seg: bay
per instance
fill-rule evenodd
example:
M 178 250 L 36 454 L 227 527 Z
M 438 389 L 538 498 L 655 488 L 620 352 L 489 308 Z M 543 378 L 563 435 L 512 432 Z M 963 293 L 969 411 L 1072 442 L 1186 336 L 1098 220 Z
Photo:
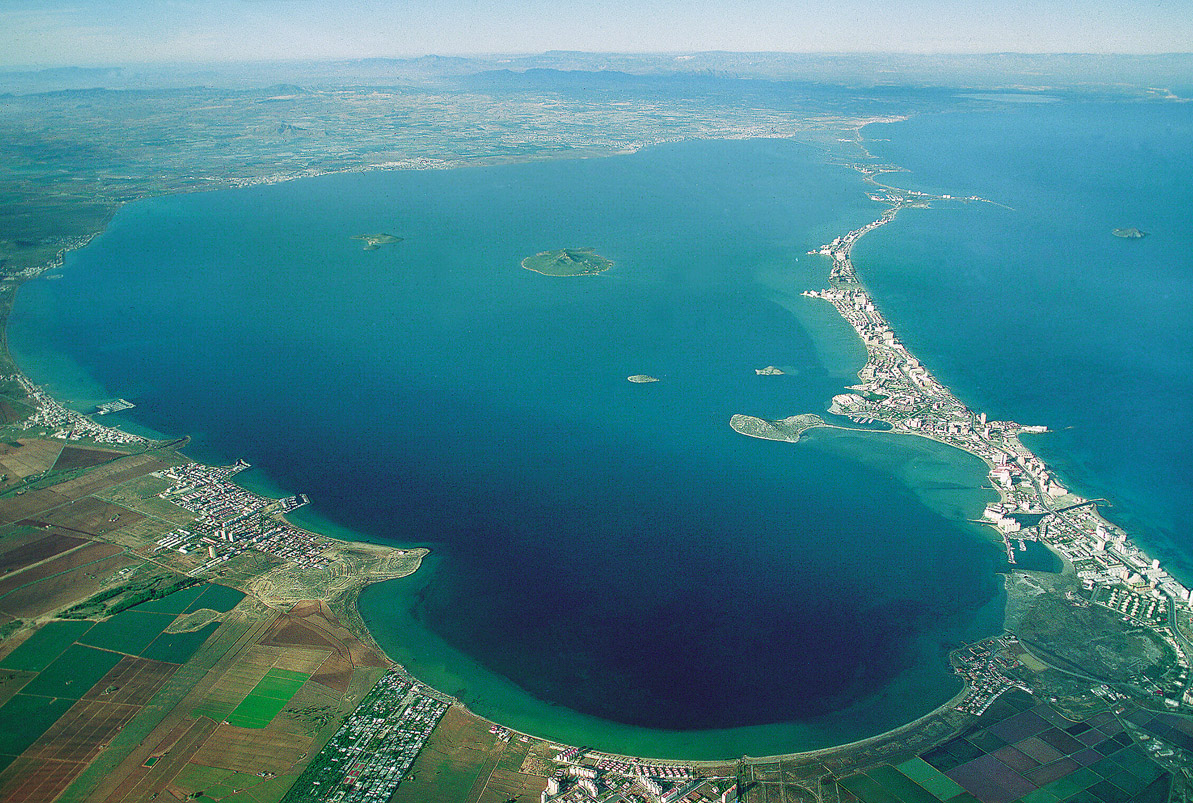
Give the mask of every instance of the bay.
M 162 198 L 127 206 L 101 238 L 69 257 L 61 279 L 24 286 L 9 330 L 13 351 L 32 378 L 81 406 L 111 395 L 133 399 L 132 419 L 156 431 L 196 435 L 195 456 L 222 462 L 244 457 L 257 467 L 260 486 L 310 494 L 314 504 L 299 521 L 323 521 L 370 539 L 432 548 L 434 557 L 415 576 L 365 589 L 361 612 L 381 645 L 415 674 L 503 723 L 554 739 L 626 752 L 706 758 L 803 750 L 870 736 L 926 713 L 960 689 L 943 656 L 949 647 L 1000 628 L 999 549 L 973 524 L 988 499 L 981 461 L 946 447 L 894 435 L 817 432 L 796 446 L 744 439 L 727 426 L 734 412 L 774 418 L 823 408 L 865 361 L 855 334 L 830 310 L 797 294 L 824 284 L 826 264 L 805 252 L 878 216 L 859 177 L 795 142 L 682 142 L 621 157 L 432 172 L 340 175 L 241 190 Z M 521 257 L 560 247 L 592 247 L 616 265 L 600 276 L 557 278 L 522 270 Z M 352 234 L 398 234 L 402 242 L 365 252 Z M 640 372 L 661 380 L 640 386 L 625 379 Z M 755 369 L 774 364 L 784 376 L 757 376 Z

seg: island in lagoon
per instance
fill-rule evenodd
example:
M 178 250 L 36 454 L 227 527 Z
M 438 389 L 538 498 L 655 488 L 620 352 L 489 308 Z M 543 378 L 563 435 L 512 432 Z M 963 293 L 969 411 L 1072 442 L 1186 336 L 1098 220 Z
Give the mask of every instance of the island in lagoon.
M 779 368 L 773 365 L 768 365 L 767 367 L 760 369 L 755 369 L 755 373 L 760 376 L 771 376 L 784 375 L 785 372 Z
M 1148 233 L 1134 227 L 1126 227 L 1124 228 L 1115 228 L 1112 233 L 1117 237 L 1125 239 L 1141 239 L 1147 236 Z
M 609 270 L 613 265 L 612 261 L 596 253 L 594 248 L 565 249 L 547 250 L 526 258 L 520 262 L 523 268 L 545 275 L 554 276 L 566 276 L 595 275 Z
M 374 234 L 365 234 L 353 235 L 351 239 L 363 241 L 364 243 L 363 250 L 370 251 L 379 249 L 381 245 L 393 244 L 401 242 L 403 238 L 391 234 L 383 233 L 376 233 Z

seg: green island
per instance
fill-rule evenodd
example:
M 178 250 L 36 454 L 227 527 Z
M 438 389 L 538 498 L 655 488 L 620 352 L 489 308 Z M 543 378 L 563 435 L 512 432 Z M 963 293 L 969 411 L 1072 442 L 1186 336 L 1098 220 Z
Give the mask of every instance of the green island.
M 374 234 L 365 234 L 353 235 L 351 239 L 364 241 L 363 250 L 369 251 L 376 250 L 383 245 L 394 244 L 402 241 L 402 238 L 394 235 L 383 233 L 378 233 Z
M 1117 237 L 1125 239 L 1141 239 L 1147 236 L 1148 233 L 1134 227 L 1127 227 L 1125 228 L 1115 228 L 1112 233 Z
M 610 269 L 613 265 L 612 261 L 595 253 L 595 249 L 589 248 L 570 249 L 566 248 L 541 252 L 533 256 L 524 258 L 521 262 L 523 268 L 545 275 L 554 276 L 574 276 L 599 274 Z

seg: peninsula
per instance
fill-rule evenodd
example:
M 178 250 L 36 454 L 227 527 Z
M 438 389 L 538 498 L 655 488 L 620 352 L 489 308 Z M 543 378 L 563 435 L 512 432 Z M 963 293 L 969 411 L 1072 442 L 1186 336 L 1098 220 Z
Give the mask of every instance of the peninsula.
M 771 421 L 751 416 L 736 414 L 731 417 L 730 426 L 738 433 L 752 437 L 769 440 L 784 441 L 793 443 L 798 442 L 803 432 L 811 428 L 825 425 L 825 421 L 816 414 L 801 414 L 779 420 Z
M 992 202 L 976 196 L 961 198 L 900 189 L 879 183 L 875 176 L 898 168 L 874 165 L 858 134 L 857 145 L 868 161 L 851 165 L 881 190 L 869 196 L 889 206 L 879 218 L 812 252 L 831 260 L 827 289 L 803 292 L 803 296 L 829 302 L 863 340 L 869 358 L 858 374 L 860 382 L 833 398 L 830 411 L 861 424 L 885 421 L 891 433 L 920 436 L 961 449 L 983 460 L 999 501 L 984 508 L 983 519 L 1002 539 L 1008 568 L 1005 634 L 955 652 L 951 663 L 968 685 L 962 698 L 949 704 L 956 710 L 982 716 L 1004 695 L 1024 692 L 1051 700 L 1070 713 L 1109 703 L 1177 711 L 1193 707 L 1190 662 L 1190 606 L 1193 593 L 1098 511 L 1099 500 L 1086 499 L 1066 488 L 1053 471 L 1020 440 L 1023 433 L 1046 433 L 1046 427 L 993 420 L 971 409 L 936 379 L 901 342 L 860 279 L 850 257 L 852 248 L 862 236 L 892 221 L 900 210 L 940 202 Z M 734 430 L 750 437 L 796 442 L 805 429 L 826 424 L 812 413 L 774 421 L 738 414 L 729 421 Z M 1030 543 L 1062 557 L 1064 569 L 1055 577 L 1018 570 Z M 1114 641 L 1113 655 L 1089 646 L 1104 639 Z M 1126 665 L 1135 659 L 1150 665 L 1144 673 Z
M 613 261 L 597 254 L 593 248 L 566 249 L 567 248 L 541 252 L 535 255 L 524 258 L 521 262 L 523 268 L 545 275 L 554 276 L 568 276 L 595 275 L 606 271 L 613 267 Z

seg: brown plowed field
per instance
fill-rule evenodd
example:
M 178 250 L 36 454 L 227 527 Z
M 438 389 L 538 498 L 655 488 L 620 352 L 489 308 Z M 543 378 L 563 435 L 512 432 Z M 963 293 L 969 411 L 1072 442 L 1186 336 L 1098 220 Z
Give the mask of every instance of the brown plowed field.
M 45 761 L 21 757 L 14 761 L 5 773 L 5 778 L 0 784 L 0 801 L 21 801 L 21 803 L 51 803 L 83 769 L 84 765 L 75 762 Z
M 139 706 L 147 704 L 154 694 L 178 669 L 178 665 L 136 657 L 125 657 L 83 697 L 84 701 L 92 699 L 115 704 L 125 704 Z
M 53 470 L 68 470 L 95 466 L 119 457 L 122 453 L 114 451 L 94 449 L 71 446 L 65 446 L 62 450 L 53 466 Z
M 122 554 L 118 554 L 15 590 L 0 599 L 0 610 L 22 619 L 34 618 L 57 609 L 67 607 L 98 592 L 116 572 L 125 567 L 140 565 L 139 561 Z
M 24 585 L 42 580 L 53 575 L 72 570 L 89 563 L 120 553 L 121 548 L 113 545 L 97 543 L 53 559 L 24 571 L 10 574 L 0 580 L 0 597 Z
M 37 563 L 85 543 L 84 539 L 57 533 L 50 533 L 11 549 L 0 554 L 0 576 L 21 568 Z
M 7 524 L 31 517 L 71 501 L 69 497 L 52 490 L 42 489 L 0 500 L 0 524 Z
M 53 760 L 88 763 L 112 737 L 140 710 L 140 706 L 115 704 L 93 699 L 79 701 L 22 755 L 26 758 L 41 760 Z
M 177 668 L 173 665 L 137 658 L 125 658 L 59 719 L 16 761 L 0 783 L 0 800 L 50 801 L 60 793 L 141 709 Z
M 146 518 L 143 514 L 110 503 L 93 497 L 85 497 L 69 505 L 56 509 L 44 518 L 48 522 L 66 528 L 94 535 L 111 532 L 140 522 Z
M 221 724 L 210 739 L 193 755 L 192 761 L 197 764 L 231 769 L 252 774 L 265 771 L 283 775 L 291 769 L 301 754 L 310 753 L 312 739 L 288 733 L 282 739 L 275 729 L 247 729 Z
M 62 448 L 62 441 L 27 439 L 18 441 L 15 445 L 8 443 L 0 443 L 0 473 L 8 474 L 10 483 L 17 479 L 49 470 L 57 458 Z
M 187 722 L 188 727 L 179 737 L 173 732 L 154 749 L 154 754 L 163 756 L 150 768 L 138 767 L 124 779 L 105 800 L 109 803 L 137 803 L 157 797 L 161 790 L 188 762 L 191 756 L 210 736 L 216 730 L 216 723 L 206 718 Z

